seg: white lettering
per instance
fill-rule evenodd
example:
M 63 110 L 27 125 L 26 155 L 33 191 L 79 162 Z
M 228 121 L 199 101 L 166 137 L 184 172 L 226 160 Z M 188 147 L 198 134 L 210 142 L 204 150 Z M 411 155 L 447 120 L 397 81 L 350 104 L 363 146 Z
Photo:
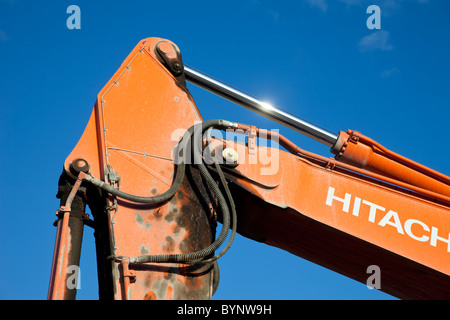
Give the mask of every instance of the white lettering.
M 221 311 L 222 315 L 227 314 L 233 315 L 244 314 L 271 314 L 271 305 L 247 305 L 243 304 L 245 305 L 222 305 L 222 309 Z M 216 311 L 218 310 L 213 310 Z
M 339 201 L 343 203 L 343 211 L 345 212 L 349 212 L 350 205 L 351 199 L 351 195 L 347 193 L 345 193 L 345 198 L 343 199 L 333 195 L 335 190 L 333 187 L 329 187 L 327 196 L 326 203 L 328 206 L 332 206 L 333 200 L 335 200 Z
M 438 241 L 444 242 L 447 246 L 447 252 L 450 252 L 450 233 L 446 236 L 438 236 L 439 231 L 437 227 L 431 227 L 431 232 L 429 226 L 420 220 L 414 219 L 407 219 L 403 225 L 399 215 L 396 211 L 390 210 L 379 220 L 378 225 L 382 227 L 389 225 L 394 226 L 399 234 L 405 234 L 416 241 L 425 242 L 429 241 L 431 246 L 436 247 Z M 361 209 L 361 202 L 369 207 L 368 221 L 374 223 L 377 216 L 377 211 L 387 211 L 384 207 L 355 196 L 354 199 L 352 211 L 353 216 L 359 217 Z M 335 196 L 335 188 L 329 186 L 326 201 L 326 206 L 332 206 L 334 200 L 343 203 L 342 210 L 349 213 L 352 195 L 348 193 L 344 193 L 346 197 L 342 198 Z M 412 229 L 414 225 L 420 226 L 423 230 L 421 233 L 416 227 L 414 234 Z M 430 235 L 425 235 L 428 231 Z
M 361 198 L 357 197 L 355 197 L 355 198 L 352 214 L 355 216 L 359 216 L 360 207 L 361 203 Z
M 403 234 L 404 234 L 404 232 L 399 218 L 397 212 L 390 210 L 381 220 L 378 224 L 379 225 L 384 227 L 387 224 L 391 225 L 397 228 L 398 233 Z M 394 218 L 394 222 L 389 221 L 391 220 L 389 219 Z
M 365 204 L 370 206 L 369 216 L 368 220 L 371 222 L 375 222 L 376 213 L 376 209 L 377 210 L 385 211 L 385 208 L 377 205 L 368 201 L 365 200 L 361 201 Z
M 414 219 L 409 219 L 405 222 L 404 227 L 407 235 L 414 239 L 418 241 L 425 242 L 429 240 L 429 237 L 425 235 L 423 235 L 420 237 L 418 237 L 412 233 L 412 225 L 415 224 L 421 225 L 423 229 L 428 232 L 430 231 L 429 227 L 424 223 L 418 220 Z
M 437 235 L 438 231 L 438 228 L 432 226 L 430 240 L 430 244 L 435 247 L 437 246 L 437 240 L 443 241 L 443 242 L 447 243 L 447 251 L 450 252 L 450 234 L 449 232 L 448 238 L 444 238 Z
M 184 304 L 184 307 L 178 307 L 177 314 L 182 315 L 203 315 L 206 317 L 208 317 L 210 313 L 211 309 L 211 307 L 193 307 L 189 306 L 186 304 Z

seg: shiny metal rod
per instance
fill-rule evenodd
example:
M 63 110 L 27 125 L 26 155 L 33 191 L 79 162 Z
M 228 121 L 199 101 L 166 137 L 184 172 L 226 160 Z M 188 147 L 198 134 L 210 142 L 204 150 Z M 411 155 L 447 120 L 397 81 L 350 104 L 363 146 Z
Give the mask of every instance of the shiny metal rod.
M 261 115 L 288 127 L 328 146 L 332 147 L 338 139 L 337 135 L 315 125 L 307 121 L 297 117 L 270 104 L 241 91 L 203 73 L 184 64 L 186 80 L 213 93 L 242 106 Z

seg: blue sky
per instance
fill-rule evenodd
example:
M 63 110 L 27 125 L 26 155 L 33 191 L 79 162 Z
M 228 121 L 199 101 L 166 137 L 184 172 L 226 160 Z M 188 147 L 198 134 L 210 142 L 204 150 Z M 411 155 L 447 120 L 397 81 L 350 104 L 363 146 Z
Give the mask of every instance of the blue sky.
M 63 162 L 75 145 L 87 124 L 97 94 L 140 40 L 152 36 L 170 39 L 180 47 L 185 63 L 325 128 L 333 132 L 350 129 L 359 131 L 398 153 L 449 175 L 448 160 L 450 153 L 447 136 L 450 119 L 450 93 L 448 76 L 450 72 L 449 2 L 441 0 L 385 0 L 381 1 L 345 0 L 266 1 L 262 0 L 198 1 L 44 1 L 0 0 L 0 248 L 3 256 L 0 265 L 0 299 L 46 299 L 56 229 L 52 225 L 59 202 L 55 196 Z M 392 299 L 390 296 L 285 252 L 238 236 L 230 251 L 220 260 L 221 280 L 215 299 Z M 193 86 L 188 85 L 204 119 L 220 118 L 251 124 L 268 129 L 276 129 L 304 149 L 330 157 L 328 148 L 260 116 Z M 86 227 L 82 254 L 80 299 L 97 299 L 97 291 L 93 231 Z M 68 30 L 66 8 L 73 3 L 81 8 L 81 30 Z M 377 4 L 381 10 L 381 30 L 369 30 L 366 25 L 368 5 Z

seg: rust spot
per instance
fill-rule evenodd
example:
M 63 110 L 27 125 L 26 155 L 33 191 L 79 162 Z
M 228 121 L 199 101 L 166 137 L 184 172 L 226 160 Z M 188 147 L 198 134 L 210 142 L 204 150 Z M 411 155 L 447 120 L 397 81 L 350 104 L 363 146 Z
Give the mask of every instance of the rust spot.
M 168 281 L 164 280 L 158 280 L 153 283 L 152 288 L 155 295 L 160 299 L 164 299 L 165 295 L 166 297 L 168 286 Z
M 169 252 L 173 252 L 174 248 L 175 245 L 172 237 L 171 236 L 167 236 L 166 239 L 166 243 L 164 247 L 164 251 Z
M 181 208 L 181 215 L 177 216 L 176 220 L 177 224 L 181 227 L 185 227 L 186 226 L 186 222 L 187 216 L 188 215 L 190 214 L 189 209 L 190 208 L 186 205 L 183 205 Z
M 150 291 L 146 293 L 143 299 L 144 300 L 156 300 L 156 294 L 152 291 Z
M 137 224 L 141 225 L 143 224 L 144 220 L 140 213 L 138 211 L 136 214 L 136 220 Z
M 182 253 L 188 253 L 189 251 L 189 243 L 187 239 L 185 239 L 180 243 L 179 247 Z
M 153 187 L 153 189 L 152 187 L 150 191 L 151 193 L 151 194 L 155 195 L 158 191 L 159 190 L 155 187 Z
M 168 272 L 164 272 L 163 275 L 165 280 L 169 280 L 174 276 L 173 273 Z
M 169 214 L 166 215 L 165 220 L 169 223 L 173 221 L 175 216 L 178 211 L 178 209 L 177 208 L 173 208 L 169 213 Z
M 138 212 L 137 211 L 135 218 L 137 224 L 142 227 L 143 225 L 147 231 L 148 230 L 149 230 L 151 226 L 151 224 L 147 221 L 145 221 L 144 217 Z M 153 217 L 148 217 L 151 219 L 153 219 Z
M 141 245 L 139 246 L 140 252 L 143 255 L 147 255 L 151 252 L 150 251 L 145 245 Z
M 154 217 L 158 219 L 162 217 L 162 215 L 161 208 L 158 208 L 157 210 L 153 212 Z
M 166 300 L 170 300 L 172 297 L 173 288 L 172 286 L 168 286 L 167 290 L 166 299 Z
M 173 236 L 175 237 L 179 237 L 180 233 L 180 228 L 178 227 L 180 226 L 174 225 L 172 229 Z
M 204 285 L 197 288 L 191 285 L 187 285 L 186 283 L 176 283 L 175 285 L 173 297 L 172 299 L 179 300 L 179 299 L 186 300 L 203 300 L 207 297 L 209 297 L 209 284 L 208 286 L 206 282 Z M 190 280 L 185 280 L 188 281 Z
M 150 286 L 151 282 L 151 275 L 149 274 L 145 277 L 144 282 L 144 286 L 148 288 Z
M 186 279 L 185 283 L 187 288 L 190 289 L 196 289 L 201 288 L 202 282 L 200 277 L 190 276 L 189 275 Z

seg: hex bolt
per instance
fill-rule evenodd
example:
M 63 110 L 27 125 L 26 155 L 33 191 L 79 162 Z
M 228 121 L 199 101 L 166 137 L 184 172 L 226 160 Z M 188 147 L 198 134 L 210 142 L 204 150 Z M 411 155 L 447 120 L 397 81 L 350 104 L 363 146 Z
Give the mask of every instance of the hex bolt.
M 238 163 L 238 155 L 237 151 L 232 148 L 228 148 L 230 147 L 226 148 L 222 151 L 222 156 L 225 161 L 225 164 L 233 164 L 233 165 Z

